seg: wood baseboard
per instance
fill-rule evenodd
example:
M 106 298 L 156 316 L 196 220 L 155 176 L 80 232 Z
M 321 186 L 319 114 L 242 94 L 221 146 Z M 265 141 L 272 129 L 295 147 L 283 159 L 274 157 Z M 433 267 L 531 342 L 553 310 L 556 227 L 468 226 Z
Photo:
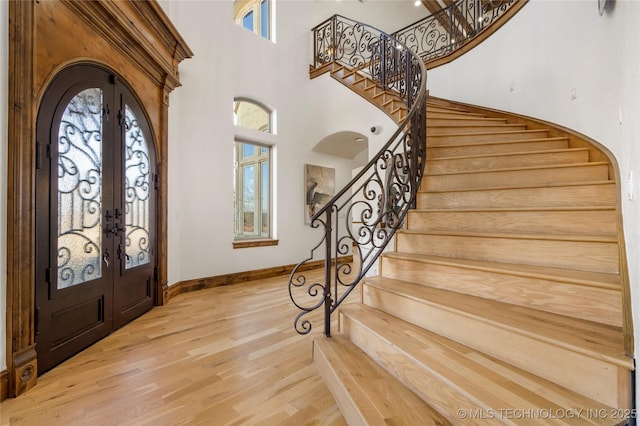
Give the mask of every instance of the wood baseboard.
M 8 370 L 4 370 L 0 372 L 0 401 L 4 401 L 8 396 L 8 387 L 9 375 Z
M 286 265 L 222 275 L 177 282 L 177 283 L 168 287 L 165 303 L 180 294 L 205 289 L 245 282 L 253 280 L 270 278 L 290 274 L 296 264 Z M 308 262 L 299 269 L 301 271 L 323 268 L 324 260 L 315 261 Z M 340 262 L 352 262 L 352 255 L 340 257 Z

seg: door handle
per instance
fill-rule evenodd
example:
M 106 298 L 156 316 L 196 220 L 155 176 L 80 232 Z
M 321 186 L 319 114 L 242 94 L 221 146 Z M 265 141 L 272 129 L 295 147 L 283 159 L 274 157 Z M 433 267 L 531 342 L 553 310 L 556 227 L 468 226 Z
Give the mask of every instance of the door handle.
M 106 267 L 109 267 L 109 259 L 110 255 L 108 250 L 105 250 L 105 251 L 102 257 L 103 260 L 106 265 Z
M 121 227 L 116 224 L 116 225 L 112 227 L 105 232 L 110 233 L 115 236 L 118 236 L 120 232 L 124 232 L 126 228 L 122 227 Z

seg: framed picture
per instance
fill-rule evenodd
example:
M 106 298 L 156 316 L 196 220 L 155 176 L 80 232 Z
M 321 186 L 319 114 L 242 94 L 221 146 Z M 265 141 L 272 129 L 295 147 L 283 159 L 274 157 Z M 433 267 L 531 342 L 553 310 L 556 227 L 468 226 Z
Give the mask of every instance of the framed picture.
M 305 223 L 310 224 L 311 217 L 325 205 L 335 194 L 335 169 L 320 166 L 305 164 L 305 173 Z

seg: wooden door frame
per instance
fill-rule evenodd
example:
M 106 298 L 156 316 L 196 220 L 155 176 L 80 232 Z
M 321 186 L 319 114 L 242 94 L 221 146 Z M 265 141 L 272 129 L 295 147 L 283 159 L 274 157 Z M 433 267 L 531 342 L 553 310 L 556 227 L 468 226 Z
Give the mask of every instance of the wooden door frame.
M 150 122 L 157 156 L 159 180 L 157 208 L 158 256 L 159 277 L 156 287 L 156 305 L 164 304 L 167 294 L 167 191 L 168 119 L 169 93 L 180 85 L 178 68 L 179 62 L 194 55 L 156 1 L 82 2 L 64 0 L 38 3 L 34 1 L 9 0 L 8 162 L 7 231 L 7 293 L 6 342 L 9 396 L 19 396 L 37 383 L 37 370 L 35 335 L 35 137 L 37 113 L 42 95 L 52 78 L 64 67 L 77 62 L 92 62 L 114 68 L 105 62 L 112 58 L 121 66 L 126 64 L 140 87 L 156 87 L 156 91 L 141 101 L 144 110 L 152 108 L 155 113 Z M 72 23 L 91 36 L 100 50 L 95 57 L 89 57 L 70 46 L 56 54 L 61 57 L 38 61 L 38 43 L 56 43 L 38 32 L 47 25 L 54 26 L 60 22 Z M 37 80 L 42 74 L 48 77 Z

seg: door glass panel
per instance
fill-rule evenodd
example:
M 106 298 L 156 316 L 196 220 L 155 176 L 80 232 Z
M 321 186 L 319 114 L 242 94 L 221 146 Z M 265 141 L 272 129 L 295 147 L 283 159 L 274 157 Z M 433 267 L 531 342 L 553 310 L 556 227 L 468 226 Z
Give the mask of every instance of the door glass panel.
M 125 197 L 126 201 L 125 210 L 126 259 L 125 264 L 126 269 L 149 263 L 150 259 L 150 185 L 150 163 L 148 145 L 134 112 L 125 104 L 125 128 L 126 132 L 125 163 Z
M 62 117 L 58 133 L 58 191 L 57 195 L 58 215 L 58 229 L 57 246 L 58 264 L 57 289 L 66 288 L 101 277 L 101 243 L 102 177 L 102 90 L 98 88 L 90 88 L 81 92 L 73 98 L 67 106 Z

